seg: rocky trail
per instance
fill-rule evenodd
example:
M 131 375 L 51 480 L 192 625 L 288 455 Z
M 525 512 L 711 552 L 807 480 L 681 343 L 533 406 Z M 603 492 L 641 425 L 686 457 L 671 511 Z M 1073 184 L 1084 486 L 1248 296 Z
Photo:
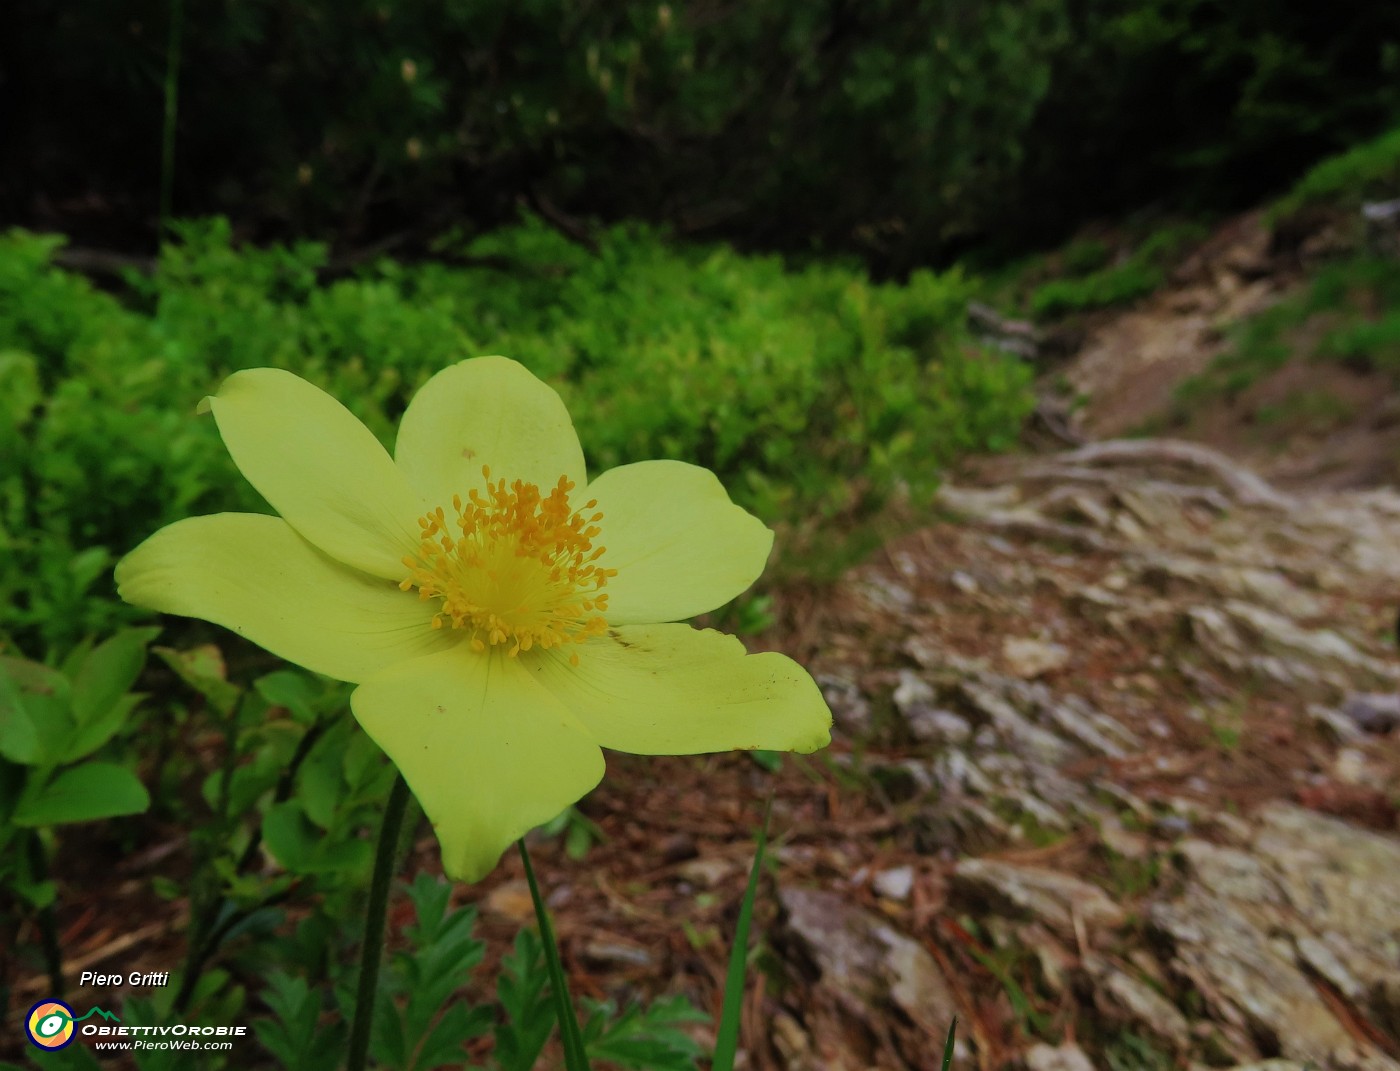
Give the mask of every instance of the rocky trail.
M 1029 1070 L 1142 1067 L 1400 1068 L 1400 852 L 1395 803 L 1400 791 L 1395 613 L 1400 593 L 1400 495 L 1387 491 L 1287 495 L 1198 444 L 1133 439 L 987 466 L 978 485 L 945 486 L 939 498 L 950 520 L 896 544 L 843 585 L 840 615 L 855 626 L 834 637 L 818 657 L 842 736 L 870 742 L 862 762 L 909 820 L 904 835 L 918 862 L 861 875 L 850 884 L 874 898 L 874 913 L 832 890 L 781 889 L 788 935 L 812 961 L 836 1008 L 893 1004 L 924 1036 L 920 1047 L 844 1062 L 830 1053 L 788 1059 L 788 1067 L 936 1067 L 936 1025 L 959 1013 L 972 1031 L 963 1066 L 1007 1067 L 1006 1035 L 978 1037 L 980 1002 L 1018 1022 L 1018 1033 L 1076 1037 L 1060 1047 L 1034 1043 L 1019 1055 Z M 938 896 L 937 922 L 913 933 L 900 927 L 914 875 Z M 947 968 L 959 943 L 999 984 L 978 994 Z
M 1178 270 L 1171 286 L 1136 308 L 1101 319 L 1080 342 L 1065 374 L 1085 403 L 1061 425 L 1081 446 L 983 462 L 940 490 L 941 523 L 893 543 L 845 579 L 831 598 L 798 611 L 782 646 L 815 665 L 837 718 L 835 760 L 894 820 L 875 837 L 834 837 L 836 859 L 781 851 L 773 938 L 790 985 L 773 1005 L 770 1041 L 753 1033 L 755 1066 L 797 1069 L 937 1068 L 949 1019 L 962 1023 L 959 1066 L 1050 1071 L 1400 1069 L 1400 656 L 1400 493 L 1380 483 L 1394 459 L 1393 397 L 1380 378 L 1363 385 L 1369 407 L 1344 434 L 1261 449 L 1220 413 L 1191 427 L 1197 440 L 1112 438 L 1160 412 L 1170 384 L 1198 371 L 1222 348 L 1222 326 L 1264 306 L 1300 278 L 1299 260 L 1271 259 L 1257 214 L 1226 225 Z M 1345 372 L 1318 370 L 1333 390 Z M 1327 254 L 1324 234 L 1303 256 Z

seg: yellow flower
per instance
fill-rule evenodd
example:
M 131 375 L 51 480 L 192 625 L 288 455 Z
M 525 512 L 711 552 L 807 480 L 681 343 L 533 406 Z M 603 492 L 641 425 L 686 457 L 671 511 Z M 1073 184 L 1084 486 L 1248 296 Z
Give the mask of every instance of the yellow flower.
M 358 685 L 352 697 L 353 714 L 400 769 L 435 827 L 448 874 L 471 882 L 487 874 L 510 843 L 592 789 L 603 774 L 602 748 L 640 754 L 687 754 L 749 748 L 811 752 L 829 743 L 830 713 L 809 674 L 777 653 L 749 655 L 734 637 L 675 623 L 723 604 L 749 587 L 765 567 L 772 532 L 732 502 L 712 472 L 679 461 L 659 460 L 620 466 L 588 482 L 578 438 L 559 395 L 512 360 L 487 356 L 450 366 L 426 383 L 402 416 L 393 459 L 354 416 L 324 392 L 285 370 L 255 369 L 235 373 L 204 403 L 240 470 L 281 517 L 231 513 L 186 519 L 158 531 L 119 563 L 116 575 L 122 598 L 145 608 L 215 621 L 295 664 Z

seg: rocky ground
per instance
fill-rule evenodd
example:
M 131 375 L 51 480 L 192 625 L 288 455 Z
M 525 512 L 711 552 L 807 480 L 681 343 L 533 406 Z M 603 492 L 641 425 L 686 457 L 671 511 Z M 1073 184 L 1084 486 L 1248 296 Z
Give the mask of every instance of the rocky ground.
M 875 1049 L 851 1058 L 823 1039 L 840 1033 L 819 1011 L 789 1037 L 782 1067 L 936 1067 L 938 1026 L 957 1013 L 967 1028 L 964 1066 L 1041 1069 L 1227 1066 L 1400 1069 L 1400 779 L 1395 612 L 1400 602 L 1400 496 L 1390 491 L 1286 495 L 1198 444 L 1134 439 L 989 466 L 976 486 L 944 487 L 948 521 L 898 543 L 843 584 L 839 614 L 848 627 L 824 642 L 818 661 L 844 739 L 870 742 L 860 761 L 907 820 L 896 837 L 911 853 L 902 865 L 856 873 L 842 888 L 782 885 L 783 931 L 830 994 L 830 1019 L 854 1016 L 874 1028 Z
M 1073 410 L 1042 409 L 1041 452 L 979 465 L 940 492 L 944 521 L 890 545 L 825 598 L 799 607 L 783 647 L 817 667 L 838 721 L 833 758 L 894 822 L 864 838 L 830 834 L 849 869 L 789 854 L 778 876 L 773 937 L 790 984 L 770 1006 L 772 1030 L 750 1033 L 754 1065 L 795 1069 L 936 1068 L 949 1019 L 961 1021 L 960 1066 L 1056 1071 L 1188 1068 L 1400 1069 L 1400 664 L 1400 495 L 1389 486 L 1399 456 L 1390 382 L 1324 366 L 1290 367 L 1234 404 L 1214 403 L 1185 423 L 1192 440 L 1114 438 L 1170 419 L 1172 387 L 1221 352 L 1228 327 L 1294 287 L 1336 241 L 1324 231 L 1286 254 L 1272 249 L 1257 213 L 1226 224 L 1178 268 L 1169 287 L 1129 310 L 1100 316 L 1071 332 L 1071 358 L 1044 382 L 1072 386 Z M 1357 395 L 1357 418 L 1349 428 L 1259 440 L 1237 416 L 1268 395 L 1302 386 Z M 1033 333 L 1010 324 L 1013 343 Z

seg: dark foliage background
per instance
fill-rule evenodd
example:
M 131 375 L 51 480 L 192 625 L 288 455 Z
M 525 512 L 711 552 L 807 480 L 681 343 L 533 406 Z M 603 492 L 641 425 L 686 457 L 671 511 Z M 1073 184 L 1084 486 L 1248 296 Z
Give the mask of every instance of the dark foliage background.
M 247 237 L 313 236 L 356 248 L 396 235 L 423 240 L 457 223 L 472 231 L 514 216 L 521 201 L 549 217 L 647 218 L 688 233 L 774 248 L 855 251 L 884 271 L 937 261 L 976 245 L 1014 249 L 1062 238 L 1077 221 L 1158 201 L 1171 208 L 1231 208 L 1284 186 L 1312 160 L 1377 131 L 1400 114 L 1400 5 L 1358 0 L 808 0 L 300 0 L 68 0 L 12 0 L 0 40 L 0 209 L 6 222 L 63 229 L 83 240 L 150 246 L 156 231 L 169 25 L 182 2 L 174 213 L 228 213 Z

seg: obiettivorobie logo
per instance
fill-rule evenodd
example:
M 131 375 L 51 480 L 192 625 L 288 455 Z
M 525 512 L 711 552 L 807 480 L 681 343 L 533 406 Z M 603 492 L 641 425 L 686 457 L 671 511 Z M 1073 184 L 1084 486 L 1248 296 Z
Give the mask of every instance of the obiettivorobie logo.
M 50 1051 L 64 1048 L 72 1042 L 77 1033 L 76 1025 L 96 1015 L 109 1022 L 121 1022 L 116 1015 L 99 1007 L 94 1007 L 81 1017 L 75 1017 L 72 1009 L 63 1002 L 55 1000 L 45 1000 L 37 1003 L 31 1008 L 26 1018 L 26 1032 L 31 1043 L 41 1049 Z

